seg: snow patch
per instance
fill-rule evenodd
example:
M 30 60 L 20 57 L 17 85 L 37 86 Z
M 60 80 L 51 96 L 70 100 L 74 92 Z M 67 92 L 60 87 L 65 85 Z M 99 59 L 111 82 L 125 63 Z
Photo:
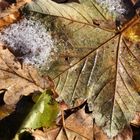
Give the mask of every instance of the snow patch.
M 54 43 L 49 33 L 50 32 L 47 32 L 46 28 L 40 21 L 36 21 L 29 19 L 25 19 L 27 18 L 23 19 L 17 23 L 15 23 L 10 26 L 0 33 L 0 41 L 1 41 L 8 45 L 8 47 L 12 49 L 13 51 L 17 53 L 17 57 L 23 60 L 23 62 L 29 64 L 37 66 L 35 67 L 40 67 L 44 65 L 48 60 L 51 54 L 52 50 L 54 51 Z
M 122 0 L 96 0 L 96 2 L 100 4 L 102 6 L 107 8 L 111 13 L 115 12 L 117 14 L 122 14 L 126 12 L 125 7 Z

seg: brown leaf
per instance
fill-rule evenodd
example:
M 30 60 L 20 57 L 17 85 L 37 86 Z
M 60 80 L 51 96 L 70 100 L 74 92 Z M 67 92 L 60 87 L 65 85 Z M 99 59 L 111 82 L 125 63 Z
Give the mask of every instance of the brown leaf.
M 46 138 L 45 132 L 44 134 L 41 130 L 36 130 L 35 133 L 34 131 L 32 135 L 35 137 L 35 140 L 45 140 Z
M 9 5 L 8 3 L 4 1 L 0 2 L 0 11 L 2 10 L 1 14 L 0 15 L 0 30 L 4 27 L 10 25 L 10 24 L 15 22 L 21 18 L 20 11 L 19 13 L 19 8 L 20 8 L 26 4 L 27 3 L 31 1 L 32 0 L 18 0 L 16 4 Z
M 136 126 L 140 126 L 140 112 L 137 112 L 134 118 L 131 122 L 132 125 Z
M 132 138 L 133 134 L 131 129 L 130 126 L 125 127 L 124 130 L 115 137 L 113 138 L 112 139 L 107 136 L 100 128 L 95 125 L 94 128 L 94 136 L 95 140 L 132 140 Z
M 9 15 L 10 14 L 11 14 L 18 11 L 19 9 L 20 8 L 26 4 L 27 3 L 31 1 L 32 0 L 18 0 L 16 4 L 13 4 L 8 8 L 1 13 L 0 18 L 2 18 Z
M 95 125 L 94 128 L 94 136 L 95 140 L 110 140 L 107 136 L 100 128 Z
M 132 140 L 133 136 L 133 134 L 130 126 L 126 126 L 121 133 L 120 133 L 112 140 Z
M 2 11 L 9 7 L 9 3 L 5 1 L 1 0 L 0 3 L 0 11 Z
M 56 140 L 57 134 L 58 134 L 60 130 L 61 129 L 57 127 L 57 128 L 52 129 L 44 133 L 43 131 L 39 130 L 35 130 L 32 134 L 33 137 L 34 135 L 35 140 L 47 140 L 45 139 L 50 140 Z
M 14 107 L 10 106 L 5 104 L 5 105 L 0 106 L 0 120 L 11 114 L 12 111 L 13 113 Z
M 82 109 L 80 110 L 74 114 L 71 115 L 65 122 L 65 127 L 69 130 L 73 131 L 78 134 L 82 137 L 84 137 L 90 140 L 91 139 L 93 139 L 93 120 L 91 115 L 84 113 L 86 112 Z
M 1 89 L 5 89 L 7 90 L 4 96 L 4 100 L 6 104 L 11 105 L 9 104 L 14 104 L 19 100 L 20 96 L 24 95 L 28 95 L 33 92 L 37 91 L 41 91 L 47 88 L 51 82 L 49 81 L 47 77 L 43 77 L 39 75 L 37 70 L 33 67 L 28 65 L 23 64 L 22 68 L 21 65 L 16 59 L 12 53 L 6 48 L 4 49 L 1 44 L 0 49 L 0 87 Z
M 6 16 L 2 18 L 0 18 L 0 30 L 4 27 L 9 25 L 13 23 L 19 19 L 21 18 L 20 12 L 17 11 L 13 13 Z

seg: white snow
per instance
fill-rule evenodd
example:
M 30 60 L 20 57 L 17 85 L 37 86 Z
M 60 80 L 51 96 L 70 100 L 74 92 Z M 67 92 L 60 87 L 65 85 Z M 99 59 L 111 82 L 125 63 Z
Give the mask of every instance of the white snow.
M 115 12 L 117 14 L 122 14 L 126 11 L 123 3 L 122 0 L 96 0 L 96 2 L 100 4 L 100 5 L 105 7 L 111 12 Z
M 34 21 L 30 19 L 25 19 L 27 18 L 23 19 L 20 22 L 12 24 L 12 25 L 7 28 L 1 33 L 0 34 L 0 41 L 4 42 L 5 43 L 14 50 L 22 53 L 24 55 L 20 56 L 23 60 L 23 62 L 31 64 L 36 66 L 39 67 L 45 64 L 47 60 L 48 59 L 49 59 L 52 49 L 54 49 L 54 44 L 52 39 L 50 35 L 47 31 L 44 25 L 40 24 L 42 23 L 38 21 Z

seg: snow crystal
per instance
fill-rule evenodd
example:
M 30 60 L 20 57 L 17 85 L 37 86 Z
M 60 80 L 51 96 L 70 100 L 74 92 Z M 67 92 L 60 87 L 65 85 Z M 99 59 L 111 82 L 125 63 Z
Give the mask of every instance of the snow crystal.
M 117 14 L 122 14 L 126 12 L 124 11 L 126 11 L 122 0 L 96 0 L 101 6 L 105 6 L 110 12 L 115 12 Z
M 47 31 L 44 25 L 41 24 L 41 22 L 28 19 L 24 18 L 26 19 L 22 19 L 20 22 L 12 24 L 12 25 L 7 28 L 1 33 L 0 34 L 0 41 L 1 41 L 7 44 L 9 48 L 10 48 L 15 52 L 17 52 L 18 56 L 16 57 L 22 58 L 23 62 L 26 63 L 34 65 L 38 67 L 44 65 L 49 58 L 52 50 L 53 50 L 54 46 L 54 43 L 51 37 Z

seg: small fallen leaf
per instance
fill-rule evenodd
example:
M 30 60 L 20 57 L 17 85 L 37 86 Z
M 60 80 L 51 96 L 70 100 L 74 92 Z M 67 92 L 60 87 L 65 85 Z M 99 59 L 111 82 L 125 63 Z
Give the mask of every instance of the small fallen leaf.
M 20 12 L 18 11 L 15 12 L 6 16 L 2 18 L 0 18 L 0 30 L 4 29 L 2 28 L 5 27 L 11 24 L 12 23 L 13 23 L 21 18 Z
M 134 119 L 131 121 L 131 124 L 137 127 L 140 127 L 140 112 L 137 112 L 135 115 Z
M 22 95 L 28 95 L 33 92 L 38 91 L 42 91 L 47 88 L 50 87 L 51 82 L 50 81 L 47 77 L 43 77 L 39 75 L 38 71 L 33 67 L 25 64 L 21 65 L 16 59 L 12 53 L 6 48 L 4 48 L 1 44 L 0 49 L 0 88 L 6 90 L 6 92 L 4 96 L 4 99 L 5 103 L 9 105 L 16 104 Z
M 19 9 L 25 5 L 27 3 L 31 1 L 32 0 L 18 0 L 17 3 L 11 5 L 7 3 L 4 1 L 0 2 L 0 13 L 1 11 L 0 18 L 0 29 L 1 31 L 4 27 L 9 25 L 15 22 L 21 18 L 22 18 L 21 13 L 20 15 Z
M 12 107 L 7 105 L 4 105 L 0 106 L 0 120 L 11 114 L 14 110 L 14 107 Z
M 10 5 L 9 8 L 5 9 L 2 13 L 1 12 L 0 19 L 4 17 L 9 15 L 10 14 L 17 12 L 19 9 L 20 8 L 25 5 L 25 4 L 30 2 L 32 0 L 18 0 L 17 3 Z
M 45 133 L 43 131 L 39 130 L 34 130 L 36 131 L 32 133 L 32 136 L 34 136 L 35 140 L 45 140 L 47 137 Z M 49 140 L 48 138 L 47 140 Z M 51 140 L 53 140 L 52 138 Z
M 54 122 L 55 124 L 55 120 L 59 111 L 59 106 L 57 102 L 52 98 L 53 94 L 51 90 L 46 90 L 48 91 L 43 92 L 40 96 L 38 100 L 35 104 L 30 112 L 25 119 L 19 131 L 19 132 L 23 130 L 21 129 L 34 129 L 42 127 L 50 127 Z

